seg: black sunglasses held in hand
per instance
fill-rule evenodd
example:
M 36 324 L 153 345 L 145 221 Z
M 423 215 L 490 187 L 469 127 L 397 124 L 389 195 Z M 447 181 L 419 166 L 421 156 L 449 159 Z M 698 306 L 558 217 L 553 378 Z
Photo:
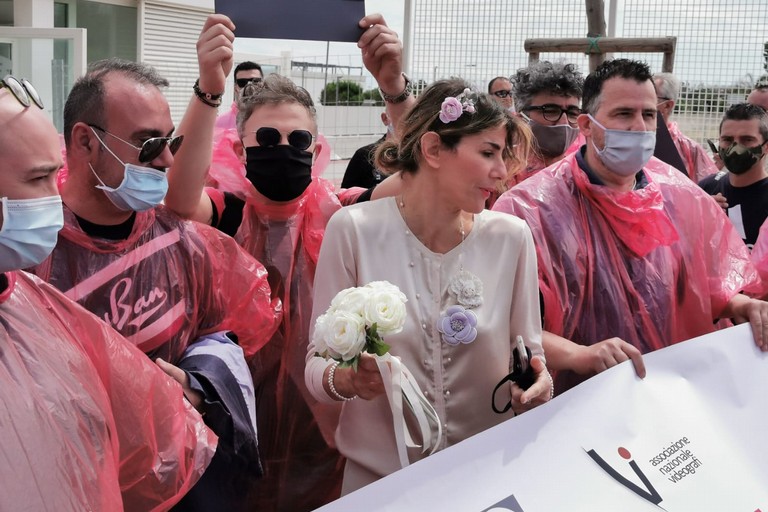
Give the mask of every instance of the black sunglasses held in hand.
M 33 103 L 41 109 L 45 108 L 37 91 L 28 80 L 22 78 L 20 80 L 10 75 L 0 80 L 0 88 L 8 88 L 15 98 L 25 107 L 29 107 Z
M 583 111 L 578 107 L 572 106 L 565 109 L 558 105 L 552 104 L 546 104 L 539 106 L 530 106 L 523 109 L 523 112 L 527 112 L 535 110 L 540 111 L 545 120 L 552 122 L 558 122 L 561 118 L 563 114 L 565 114 L 569 123 L 574 124 L 577 122 L 578 117 Z
M 262 78 L 258 77 L 253 77 L 255 78 L 239 78 L 235 80 L 238 87 L 241 89 L 245 88 L 248 84 L 253 83 L 257 83 L 261 82 Z
M 158 157 L 163 151 L 167 145 L 172 155 L 178 151 L 185 137 L 182 135 L 174 137 L 155 137 L 145 140 L 140 148 L 98 126 L 90 124 L 89 126 L 102 132 L 140 151 L 138 159 L 140 163 L 147 163 L 152 161 Z
M 256 139 L 260 146 L 275 146 L 279 145 L 282 139 L 282 134 L 276 128 L 270 127 L 261 127 L 255 133 Z M 294 130 L 288 134 L 287 138 L 290 146 L 300 150 L 306 150 L 312 144 L 313 136 L 308 130 Z

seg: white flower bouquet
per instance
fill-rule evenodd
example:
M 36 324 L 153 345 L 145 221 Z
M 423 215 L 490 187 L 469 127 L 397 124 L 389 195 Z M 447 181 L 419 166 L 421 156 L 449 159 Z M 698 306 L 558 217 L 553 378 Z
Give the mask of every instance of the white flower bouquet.
M 405 321 L 407 297 L 396 286 L 386 281 L 375 281 L 361 287 L 348 288 L 339 292 L 332 301 L 328 310 L 316 320 L 314 337 L 317 355 L 327 359 L 329 358 L 339 362 L 339 367 L 352 366 L 356 371 L 361 352 L 382 356 L 388 353 L 390 347 L 383 340 L 383 336 L 401 332 Z
M 406 448 L 420 447 L 423 454 L 436 452 L 442 437 L 442 425 L 434 408 L 424 395 L 414 377 L 400 360 L 389 353 L 390 346 L 385 343 L 382 337 L 402 331 L 406 318 L 406 296 L 394 285 L 386 281 L 375 281 L 364 286 L 344 289 L 336 295 L 326 313 L 317 318 L 313 338 L 317 356 L 337 361 L 339 367 L 352 367 L 356 372 L 361 353 L 366 352 L 374 355 L 385 389 L 386 396 L 392 413 L 396 444 L 401 465 L 405 467 L 410 463 Z M 421 443 L 415 441 L 404 416 L 404 407 L 415 418 Z

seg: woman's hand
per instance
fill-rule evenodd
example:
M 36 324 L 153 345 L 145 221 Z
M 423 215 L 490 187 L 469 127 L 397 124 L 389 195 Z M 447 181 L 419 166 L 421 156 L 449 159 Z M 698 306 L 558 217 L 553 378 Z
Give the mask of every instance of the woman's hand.
M 526 391 L 513 383 L 511 392 L 512 404 L 512 408 L 516 415 L 531 409 L 550 400 L 552 396 L 553 383 L 545 364 L 540 357 L 532 357 L 530 364 L 536 378 L 533 384 Z
M 334 374 L 334 387 L 339 394 L 345 397 L 351 398 L 357 396 L 366 400 L 371 400 L 385 393 L 384 384 L 375 359 L 372 355 L 365 353 L 361 353 L 357 371 L 350 367 L 337 367 Z M 328 384 L 328 379 L 329 369 L 324 373 L 324 385 L 329 395 L 334 396 L 330 391 Z

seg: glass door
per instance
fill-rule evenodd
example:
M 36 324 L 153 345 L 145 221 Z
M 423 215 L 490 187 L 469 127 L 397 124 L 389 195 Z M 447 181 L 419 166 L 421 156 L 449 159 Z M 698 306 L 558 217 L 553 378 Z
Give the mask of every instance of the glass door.
M 12 74 L 20 78 L 26 78 L 33 84 L 40 94 L 45 106 L 46 111 L 59 131 L 63 131 L 63 111 L 64 103 L 75 79 L 86 72 L 86 30 L 75 28 L 46 28 L 0 27 L 0 76 Z

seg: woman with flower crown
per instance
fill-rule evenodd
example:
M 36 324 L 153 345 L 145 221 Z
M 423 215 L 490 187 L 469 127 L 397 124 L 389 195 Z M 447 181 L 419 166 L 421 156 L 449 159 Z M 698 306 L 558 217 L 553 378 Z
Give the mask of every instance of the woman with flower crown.
M 487 94 L 475 92 L 461 79 L 438 81 L 422 93 L 398 127 L 399 143 L 384 141 L 377 152 L 377 167 L 402 174 L 403 194 L 341 209 L 331 218 L 325 233 L 315 278 L 313 320 L 325 312 L 339 291 L 382 280 L 394 284 L 407 297 L 403 331 L 385 337 L 391 351 L 412 374 L 437 415 L 442 428 L 438 448 L 443 449 L 544 402 L 551 398 L 551 379 L 546 370 L 542 350 L 536 260 L 532 237 L 525 223 L 511 216 L 484 210 L 485 202 L 511 169 L 525 163 L 532 136 L 526 126 L 509 115 Z M 401 468 L 392 414 L 375 357 L 363 352 L 355 369 L 317 356 L 322 340 L 313 340 L 308 349 L 305 377 L 310 392 L 321 402 L 344 402 L 336 439 L 339 450 L 347 459 L 342 493 L 348 493 Z M 514 343 L 519 336 L 530 350 L 534 382 L 526 391 L 508 382 L 495 393 L 495 404 L 511 403 L 513 409 L 502 415 L 493 411 L 494 388 L 512 372 Z M 411 463 L 427 455 L 411 447 L 407 454 Z

